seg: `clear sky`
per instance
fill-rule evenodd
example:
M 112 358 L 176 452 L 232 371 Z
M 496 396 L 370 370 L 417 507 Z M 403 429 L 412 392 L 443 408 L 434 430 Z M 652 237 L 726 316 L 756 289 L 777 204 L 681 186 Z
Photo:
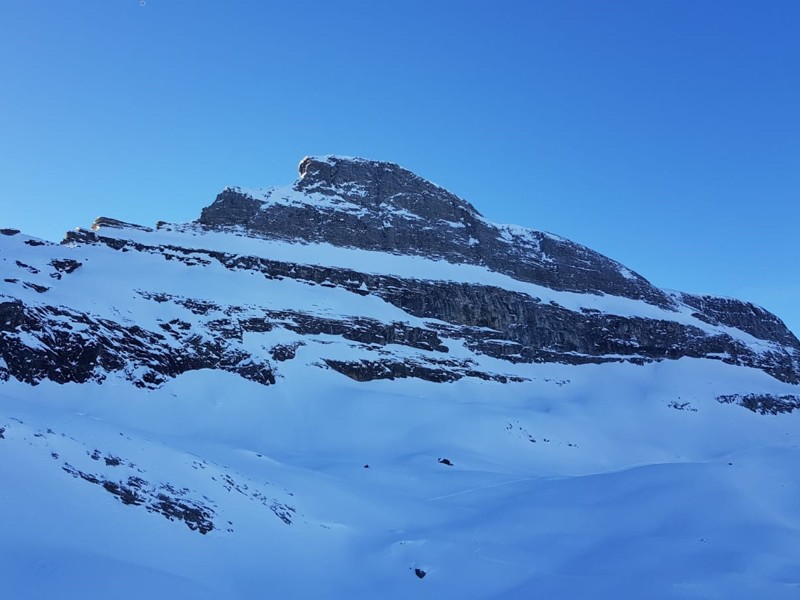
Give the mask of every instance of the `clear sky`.
M 493 222 L 515 223 L 563 235 L 617 259 L 662 287 L 740 297 L 772 310 L 800 335 L 800 1 L 712 0 L 481 0 L 326 1 L 250 0 L 0 0 L 0 224 L 51 240 L 102 215 L 144 224 L 193 220 L 225 185 L 264 186 L 291 183 L 303 155 L 334 153 L 395 161 L 461 195 Z

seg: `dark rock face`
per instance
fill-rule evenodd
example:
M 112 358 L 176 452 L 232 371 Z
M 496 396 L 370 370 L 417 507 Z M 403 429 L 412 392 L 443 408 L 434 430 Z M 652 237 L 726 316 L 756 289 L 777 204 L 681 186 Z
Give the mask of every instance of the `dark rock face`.
M 74 477 L 99 486 L 114 496 L 124 505 L 142 506 L 149 512 L 159 514 L 170 520 L 184 522 L 188 528 L 204 535 L 214 530 L 214 510 L 185 497 L 186 490 L 177 490 L 168 484 L 154 485 L 138 476 L 131 476 L 123 481 L 114 481 L 101 475 L 84 472 L 67 463 L 61 468 Z
M 683 303 L 698 310 L 695 316 L 708 323 L 715 325 L 719 324 L 741 330 L 759 339 L 766 340 L 774 340 L 789 346 L 797 346 L 797 339 L 776 316 L 753 304 L 735 299 L 687 294 L 681 294 L 680 298 Z
M 61 279 L 62 274 L 70 274 L 79 268 L 83 264 L 78 261 L 71 259 L 55 259 L 50 262 L 50 265 L 56 270 L 50 276 L 56 279 Z
M 626 361 L 640 363 L 685 357 L 706 357 L 732 364 L 761 368 L 779 380 L 800 383 L 800 344 L 777 318 L 762 309 L 734 300 L 718 299 L 731 309 L 730 314 L 718 310 L 716 315 L 726 315 L 726 325 L 746 331 L 755 337 L 781 344 L 770 351 L 757 352 L 729 333 L 710 335 L 699 328 L 674 321 L 610 315 L 588 310 L 575 312 L 521 293 L 485 285 L 412 279 L 358 272 L 353 270 L 299 264 L 214 251 L 192 250 L 188 265 L 218 263 L 230 270 L 254 272 L 269 279 L 288 279 L 347 290 L 355 294 L 376 296 L 413 316 L 441 321 L 425 329 L 400 323 L 384 324 L 366 319 L 330 320 L 290 311 L 260 311 L 263 316 L 229 325 L 230 331 L 266 331 L 276 323 L 304 336 L 326 333 L 368 345 L 400 344 L 419 349 L 447 352 L 447 338 L 463 338 L 470 350 L 512 362 L 555 362 L 577 364 Z M 407 377 L 417 377 L 434 381 L 453 381 L 465 376 L 491 379 L 495 378 L 465 365 L 446 361 L 384 361 L 327 362 L 328 366 L 358 381 Z M 106 243 L 121 251 L 137 251 L 176 257 L 189 252 L 176 247 L 151 247 L 87 232 L 73 236 L 83 235 L 82 243 Z M 210 311 L 211 306 L 191 305 L 196 315 Z M 736 316 L 741 306 L 747 307 L 748 320 Z M 714 317 L 699 313 L 701 321 L 719 323 Z M 242 314 L 242 309 L 226 308 L 225 312 Z M 714 298 L 705 299 L 713 307 Z M 187 307 L 187 301 L 176 300 Z
M 106 228 L 121 229 L 130 229 L 148 232 L 153 232 L 152 228 L 130 223 L 107 217 L 98 217 L 92 225 L 92 230 L 97 230 L 102 227 Z
M 115 453 L 104 451 L 51 429 L 37 429 L 16 418 L 11 418 L 0 425 L 0 438 L 4 446 L 16 447 L 18 451 L 49 455 L 52 466 L 65 476 L 88 485 L 99 494 L 108 495 L 126 507 L 146 512 L 186 526 L 192 531 L 205 535 L 223 529 L 233 533 L 235 515 L 220 515 L 219 498 L 236 494 L 253 503 L 259 510 L 263 507 L 286 525 L 291 525 L 298 515 L 296 507 L 286 502 L 294 495 L 286 490 L 280 491 L 269 484 L 192 455 L 164 473 L 156 462 L 145 457 L 145 464 L 138 464 Z M 63 454 L 52 452 L 52 444 L 57 441 Z M 198 480 L 204 483 L 202 492 L 195 488 Z
M 221 227 L 227 226 L 244 225 L 251 221 L 259 212 L 262 203 L 232 189 L 226 189 L 216 197 L 214 204 L 202 210 L 200 221 L 205 225 Z
M 210 343 L 197 331 L 188 331 L 171 323 L 163 324 L 164 333 L 149 331 L 135 325 L 129 326 L 62 307 L 48 306 L 26 306 L 19 300 L 0 303 L 0 356 L 6 365 L 0 369 L 0 381 L 11 377 L 34 385 L 47 378 L 58 383 L 103 381 L 109 372 L 124 372 L 137 387 L 153 388 L 183 372 L 205 368 L 214 368 L 232 372 L 262 384 L 271 384 L 276 382 L 270 363 L 253 363 L 247 354 L 226 344 L 224 336 Z M 24 341 L 20 334 L 33 338 L 38 342 L 32 345 Z M 208 329 L 221 328 L 217 323 L 211 322 Z M 169 337 L 181 344 L 179 350 Z
M 331 359 L 324 359 L 327 366 L 357 381 L 369 381 L 382 379 L 417 378 L 439 383 L 456 381 L 464 377 L 474 377 L 479 379 L 497 381 L 504 383 L 511 381 L 522 382 L 523 378 L 493 374 L 475 369 L 468 361 L 450 360 L 432 360 L 422 361 L 410 359 L 400 360 L 387 358 L 381 360 L 339 361 Z
M 318 242 L 377 251 L 441 258 L 450 262 L 480 265 L 521 280 L 560 290 L 599 294 L 604 293 L 644 300 L 667 308 L 675 304 L 671 298 L 638 275 L 629 271 L 614 261 L 578 244 L 545 233 L 517 228 L 501 228 L 486 221 L 470 204 L 445 190 L 392 163 L 331 157 L 323 160 L 306 157 L 300 164 L 301 179 L 294 184 L 293 191 L 324 200 L 310 204 L 283 202 L 282 191 L 274 190 L 264 202 L 236 189 L 226 189 L 212 205 L 202 211 L 199 223 L 216 228 L 239 226 L 256 235 L 269 238 Z
M 763 415 L 770 414 L 775 415 L 785 413 L 790 413 L 800 407 L 800 396 L 794 395 L 754 394 L 747 394 L 743 395 L 735 394 L 730 395 L 722 395 L 717 398 L 718 402 L 738 404 L 752 411 Z
M 454 346 L 498 359 L 505 364 L 553 362 L 572 364 L 615 362 L 643 363 L 692 357 L 757 368 L 782 381 L 800 384 L 800 342 L 777 317 L 752 304 L 723 298 L 663 292 L 618 263 L 584 247 L 545 233 L 489 223 L 466 201 L 394 164 L 372 161 L 331 157 L 323 159 L 306 158 L 300 165 L 301 178 L 291 187 L 252 192 L 226 188 L 203 213 L 198 223 L 176 226 L 160 223 L 155 230 L 100 216 L 90 230 L 70 231 L 63 242 L 69 246 L 102 246 L 123 253 L 177 263 L 200 281 L 206 268 L 249 274 L 258 278 L 326 288 L 388 303 L 412 320 L 332 316 L 297 309 L 228 304 L 143 289 L 134 292 L 154 306 L 153 313 L 168 315 L 147 327 L 49 303 L 50 286 L 67 285 L 88 267 L 71 257 L 52 258 L 52 247 L 35 250 L 50 253 L 45 261 L 32 264 L 17 260 L 18 276 L 4 279 L 9 289 L 34 290 L 37 300 L 0 294 L 0 380 L 12 377 L 34 385 L 45 378 L 58 382 L 103 381 L 109 373 L 121 373 L 139 387 L 154 387 L 186 371 L 209 368 L 227 371 L 265 385 L 276 383 L 282 363 L 296 360 L 309 344 L 328 336 L 355 350 L 356 358 L 328 355 L 314 363 L 360 381 L 411 377 L 446 383 L 466 377 L 505 382 L 524 378 L 479 366 L 477 358 L 453 357 Z M 658 317 L 622 316 L 585 308 L 573 310 L 530 294 L 488 285 L 396 276 L 197 248 L 208 229 L 230 235 L 328 244 L 477 265 L 553 289 L 593 295 L 610 294 L 658 306 Z M 255 356 L 244 341 L 247 334 L 287 331 L 296 341 L 270 342 L 265 355 Z M 161 232 L 185 234 L 186 246 L 162 243 Z

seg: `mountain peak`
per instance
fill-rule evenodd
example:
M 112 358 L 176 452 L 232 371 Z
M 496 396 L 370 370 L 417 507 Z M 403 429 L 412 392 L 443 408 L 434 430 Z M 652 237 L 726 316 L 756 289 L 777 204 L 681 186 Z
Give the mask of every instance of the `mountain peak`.
M 267 588 L 280 597 L 376 597 L 406 598 L 473 597 L 589 597 L 599 586 L 604 597 L 650 597 L 655 588 L 718 590 L 721 598 L 744 581 L 747 597 L 788 598 L 787 579 L 798 570 L 791 549 L 797 542 L 796 464 L 800 461 L 800 342 L 774 314 L 739 300 L 664 291 L 608 257 L 549 233 L 488 222 L 457 196 L 394 164 L 355 158 L 304 158 L 299 180 L 289 185 L 258 190 L 226 188 L 196 222 L 145 227 L 107 217 L 69 233 L 61 245 L 36 240 L 10 228 L 0 231 L 0 506 L 7 518 L 0 541 L 1 574 L 7 597 L 51 597 L 68 588 L 89 599 L 107 596 L 102 570 L 126 581 L 128 597 L 257 597 Z M 633 552 L 653 558 L 637 564 L 632 588 L 628 563 Z M 109 550 L 108 530 L 117 531 L 122 554 Z M 752 543 L 754 527 L 769 532 L 767 543 Z M 577 533 L 576 521 L 606 524 Z M 181 560 L 171 561 L 171 548 L 182 548 Z M 515 565 L 544 565 L 534 574 Z M 202 557 L 202 569 L 182 555 Z
M 321 156 L 307 156 L 302 159 L 298 166 L 298 171 L 301 178 L 305 177 L 310 171 L 313 175 L 326 167 L 330 168 L 334 168 L 340 165 L 359 166 L 384 166 L 387 168 L 403 168 L 395 163 L 384 161 L 380 161 L 359 157 L 329 154 Z
M 373 178 L 380 173 L 392 173 L 415 180 L 425 181 L 414 173 L 396 163 L 351 156 L 335 155 L 331 154 L 320 156 L 305 156 L 298 165 L 298 170 L 301 180 L 308 177 L 312 180 L 343 184 L 349 181 L 363 181 Z
M 322 157 L 305 157 L 298 166 L 300 178 L 293 186 L 297 191 L 317 193 L 330 197 L 338 197 L 366 209 L 382 207 L 405 211 L 422 219 L 453 221 L 463 217 L 464 213 L 474 216 L 480 216 L 473 206 L 445 189 L 423 178 L 395 163 L 348 156 L 327 155 Z
M 445 189 L 394 163 L 350 157 L 305 157 L 299 164 L 300 178 L 291 186 L 251 190 L 227 188 L 202 213 L 198 223 L 213 229 L 242 228 L 252 237 L 311 243 L 327 243 L 335 246 L 422 257 L 484 267 L 520 280 L 558 290 L 597 294 L 608 294 L 642 300 L 663 307 L 674 306 L 674 301 L 643 278 L 616 262 L 579 244 L 542 232 L 522 227 L 494 224 L 486 220 L 471 204 Z

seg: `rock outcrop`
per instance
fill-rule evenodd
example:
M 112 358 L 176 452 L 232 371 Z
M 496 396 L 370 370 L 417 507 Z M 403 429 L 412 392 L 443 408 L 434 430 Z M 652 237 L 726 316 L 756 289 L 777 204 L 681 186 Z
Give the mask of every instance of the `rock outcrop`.
M 329 157 L 324 159 L 306 158 L 299 164 L 300 178 L 290 189 L 276 188 L 253 194 L 238 188 L 229 188 L 222 192 L 212 205 L 202 211 L 199 223 L 213 227 L 242 226 L 251 234 L 274 239 L 303 240 L 391 253 L 417 255 L 459 263 L 479 265 L 521 280 L 560 290 L 582 293 L 609 294 L 644 300 L 667 308 L 675 303 L 669 296 L 618 263 L 581 245 L 547 233 L 511 226 L 498 226 L 486 221 L 470 204 L 444 189 L 419 177 L 397 165 L 385 162 Z
M 259 190 L 225 189 L 194 223 L 180 225 L 163 223 L 151 228 L 102 217 L 88 230 L 69 231 L 61 247 L 7 232 L 0 311 L 0 379 L 14 378 L 32 384 L 47 379 L 60 383 L 102 381 L 113 372 L 142 387 L 156 387 L 179 374 L 198 369 L 222 369 L 267 386 L 280 381 L 282 366 L 305 354 L 310 368 L 332 369 L 359 381 L 411 377 L 444 382 L 469 377 L 508 382 L 525 381 L 524 364 L 554 362 L 573 364 L 616 362 L 641 363 L 692 357 L 760 369 L 782 382 L 800 384 L 800 342 L 777 317 L 754 305 L 736 300 L 662 291 L 617 262 L 576 243 L 543 232 L 489 223 L 467 202 L 395 164 L 330 156 L 300 162 L 300 179 L 291 186 Z M 419 271 L 396 271 L 387 259 L 412 258 Z M 473 269 L 457 277 L 438 274 L 441 264 Z M 110 277 L 120 293 L 108 298 L 105 286 Z M 350 252 L 348 260 L 327 257 L 333 250 Z M 312 294 L 319 302 L 296 302 Z M 248 291 L 263 285 L 263 297 Z M 369 269 L 360 264 L 369 255 Z

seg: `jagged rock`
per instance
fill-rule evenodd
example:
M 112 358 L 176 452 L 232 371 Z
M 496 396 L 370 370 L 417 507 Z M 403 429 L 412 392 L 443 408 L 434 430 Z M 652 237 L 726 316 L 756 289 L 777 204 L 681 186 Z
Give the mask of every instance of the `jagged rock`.
M 717 398 L 718 401 L 724 403 L 733 403 L 738 404 L 752 411 L 763 415 L 768 414 L 775 415 L 785 413 L 790 413 L 800 407 L 800 395 L 749 394 L 742 395 L 738 394 L 733 394 L 729 395 L 722 395 Z
M 54 259 L 49 263 L 57 272 L 57 273 L 50 275 L 60 279 L 60 273 L 71 274 L 80 267 L 82 263 L 73 259 Z
M 618 263 L 587 248 L 551 234 L 518 228 L 497 226 L 486 221 L 470 204 L 444 189 L 392 163 L 335 157 L 319 158 L 308 157 L 299 164 L 301 178 L 292 186 L 295 193 L 321 195 L 327 199 L 327 205 L 283 201 L 281 189 L 267 190 L 258 198 L 237 188 L 229 188 L 222 192 L 212 205 L 202 211 L 199 223 L 214 228 L 243 227 L 251 234 L 268 238 L 330 243 L 334 245 L 438 258 L 452 262 L 481 265 L 522 280 L 561 290 L 598 294 L 605 293 L 645 300 L 664 307 L 674 306 L 673 299 Z
M 84 472 L 65 462 L 62 469 L 74 477 L 92 484 L 98 485 L 118 499 L 123 505 L 143 506 L 150 512 L 160 514 L 165 518 L 184 522 L 188 528 L 204 535 L 214 530 L 214 510 L 184 497 L 185 492 L 176 490 L 168 484 L 156 485 L 146 481 L 140 477 L 132 476 L 123 481 L 113 481 L 101 475 Z
M 105 217 L 98 217 L 93 223 L 91 227 L 92 230 L 97 230 L 101 228 L 130 229 L 147 232 L 153 232 L 152 228 L 131 223 L 126 222 L 111 218 Z
M 252 362 L 244 352 L 217 341 L 210 341 L 194 332 L 182 331 L 182 347 L 178 352 L 164 335 L 133 325 L 125 325 L 76 311 L 50 306 L 27 307 L 20 301 L 0 302 L 0 356 L 5 363 L 6 374 L 33 385 L 46 378 L 58 383 L 95 381 L 102 382 L 109 372 L 127 372 L 130 380 L 138 387 L 157 387 L 167 379 L 187 371 L 205 368 L 216 368 L 237 373 L 246 378 L 264 384 L 275 383 L 274 375 L 269 362 Z M 36 344 L 25 343 L 35 338 Z
M 777 317 L 749 303 L 716 297 L 664 292 L 613 260 L 567 240 L 542 232 L 488 223 L 468 202 L 392 163 L 340 157 L 306 158 L 300 164 L 300 179 L 291 186 L 261 190 L 225 189 L 194 224 L 174 225 L 162 222 L 154 229 L 100 216 L 90 230 L 78 229 L 65 235 L 65 250 L 100 246 L 177 265 L 200 282 L 207 267 L 267 280 L 329 289 L 334 293 L 386 303 L 408 319 L 326 314 L 324 309 L 313 310 L 216 302 L 214 289 L 198 297 L 184 297 L 162 291 L 157 284 L 133 293 L 154 304 L 153 313 L 166 315 L 148 328 L 117 318 L 50 304 L 50 285 L 71 285 L 72 278 L 62 277 L 84 267 L 84 262 L 65 256 L 33 264 L 16 259 L 19 277 L 5 277 L 9 292 L 0 297 L 0 381 L 12 377 L 33 384 L 47 378 L 60 383 L 104 380 L 109 373 L 121 373 L 139 387 L 155 387 L 186 371 L 213 367 L 265 384 L 276 383 L 276 364 L 296 360 L 297 349 L 311 341 L 321 345 L 336 340 L 357 351 L 356 359 L 328 356 L 317 362 L 357 381 L 411 377 L 447 383 L 466 377 L 505 382 L 525 380 L 497 369 L 478 368 L 474 358 L 453 357 L 453 348 L 463 348 L 474 357 L 488 356 L 510 365 L 547 362 L 582 364 L 626 361 L 634 364 L 693 357 L 760 369 L 783 382 L 800 384 L 800 342 Z M 398 275 L 276 258 L 201 247 L 207 233 L 305 244 L 316 243 L 480 266 L 541 287 L 543 295 L 474 282 L 447 281 Z M 624 315 L 593 308 L 591 300 L 607 294 L 635 303 Z M 544 296 L 550 289 L 583 294 L 589 306 L 564 306 Z M 298 341 L 265 343 L 261 354 L 245 341 L 255 335 L 282 332 Z M 41 300 L 22 295 L 19 289 L 37 292 Z M 638 305 L 647 308 L 648 316 L 635 314 Z
M 546 304 L 534 297 L 494 286 L 401 278 L 327 267 L 284 262 L 257 257 L 202 250 L 193 253 L 202 254 L 232 270 L 249 270 L 271 279 L 287 278 L 319 284 L 326 283 L 360 295 L 369 292 L 415 316 L 440 320 L 459 328 L 433 326 L 439 333 L 466 338 L 469 349 L 512 362 L 560 362 L 576 364 L 626 360 L 635 363 L 683 357 L 708 357 L 730 363 L 761 368 L 777 378 L 792 383 L 799 383 L 800 343 L 777 317 L 753 305 L 733 300 L 704 297 L 702 305 L 699 297 L 683 294 L 699 310 L 714 309 L 714 314 L 696 313 L 702 322 L 720 324 L 720 315 L 727 315 L 722 325 L 741 329 L 757 338 L 779 343 L 771 352 L 756 352 L 726 332 L 711 336 L 701 329 L 673 321 L 611 315 L 588 309 L 575 312 L 556 305 Z M 382 337 L 352 325 L 295 315 L 301 322 L 291 327 L 299 333 L 319 333 L 325 331 L 358 341 L 377 343 L 396 343 L 397 335 L 415 347 L 442 350 L 441 335 L 416 328 L 397 330 L 397 325 Z M 94 235 L 93 240 L 119 249 L 128 247 L 148 253 L 177 252 L 175 247 L 155 247 Z M 218 308 L 206 303 L 187 304 L 197 315 Z
M 713 324 L 720 324 L 744 331 L 759 339 L 773 340 L 789 346 L 796 345 L 797 339 L 776 316 L 761 308 L 751 303 L 734 299 L 684 293 L 679 295 L 682 302 L 697 309 L 695 316 L 704 321 Z

